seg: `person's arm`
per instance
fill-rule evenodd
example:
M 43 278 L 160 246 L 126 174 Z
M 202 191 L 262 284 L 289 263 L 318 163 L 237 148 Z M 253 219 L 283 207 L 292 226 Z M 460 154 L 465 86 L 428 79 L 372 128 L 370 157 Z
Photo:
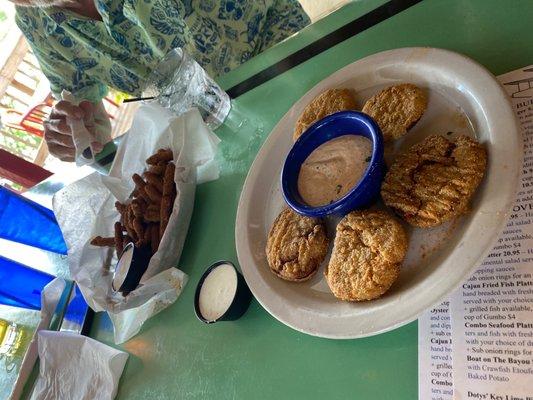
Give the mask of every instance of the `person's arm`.
M 97 104 L 108 92 L 107 86 L 85 72 L 90 66 L 90 62 L 97 63 L 93 59 L 81 60 L 70 60 L 62 53 L 62 49 L 69 49 L 58 43 L 70 39 L 64 35 L 46 32 L 42 24 L 42 12 L 37 7 L 16 7 L 16 23 L 26 38 L 33 52 L 39 63 L 41 70 L 49 81 L 51 90 L 56 100 L 60 98 L 62 90 L 67 90 L 80 100 L 87 100 Z
M 259 44 L 255 50 L 255 54 L 257 54 L 289 37 L 311 23 L 310 19 L 298 0 L 275 0 L 270 7 L 266 15 L 266 20 L 261 35 Z
M 93 130 L 88 128 L 95 137 L 95 142 L 100 142 L 94 132 L 94 111 L 103 109 L 102 99 L 107 93 L 107 87 L 103 84 L 86 74 L 81 66 L 67 60 L 53 45 L 54 40 L 59 40 L 52 35 L 45 35 L 39 24 L 38 9 L 17 8 L 16 23 L 26 37 L 40 65 L 42 71 L 49 81 L 52 92 L 56 98 L 60 98 L 62 90 L 69 90 L 75 98 L 89 100 L 81 103 L 79 107 L 65 101 L 60 101 L 55 104 L 48 119 L 44 124 L 45 139 L 51 154 L 64 161 L 73 161 L 75 152 L 70 126 L 66 123 L 67 118 L 82 119 L 92 126 Z M 98 151 L 102 147 L 95 143 L 94 151 Z

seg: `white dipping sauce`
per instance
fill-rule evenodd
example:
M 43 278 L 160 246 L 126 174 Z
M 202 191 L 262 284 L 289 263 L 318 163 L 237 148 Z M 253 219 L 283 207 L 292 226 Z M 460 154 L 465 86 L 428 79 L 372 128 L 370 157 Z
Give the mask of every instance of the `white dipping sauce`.
M 212 270 L 205 279 L 201 288 L 199 298 L 199 306 L 201 315 L 208 321 L 214 321 L 221 317 L 229 308 L 235 296 L 237 287 L 237 275 L 235 269 L 230 264 L 221 264 Z
M 113 278 L 112 286 L 115 291 L 121 290 L 120 289 L 123 284 L 130 269 L 133 256 L 134 250 L 133 246 L 128 246 L 125 250 L 120 258 L 116 267 L 115 274 Z

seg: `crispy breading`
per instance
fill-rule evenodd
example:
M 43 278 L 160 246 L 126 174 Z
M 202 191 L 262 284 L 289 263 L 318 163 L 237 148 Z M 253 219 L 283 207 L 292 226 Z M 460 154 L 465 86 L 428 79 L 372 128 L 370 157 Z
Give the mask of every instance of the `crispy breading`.
M 121 223 L 117 221 L 114 226 L 114 241 L 117 254 L 119 258 L 123 251 L 124 245 L 123 227 Z
M 149 157 L 146 161 L 147 165 L 156 165 L 162 162 L 167 162 L 172 160 L 173 158 L 173 154 L 171 149 L 159 149 L 155 154 Z
M 326 228 L 321 220 L 302 216 L 289 209 L 285 209 L 278 216 L 271 227 L 267 242 L 266 250 L 267 258 L 271 271 L 279 277 L 285 280 L 298 282 L 307 280 L 314 275 L 327 253 L 329 241 L 326 235 Z
M 356 110 L 356 104 L 353 94 L 347 89 L 330 89 L 323 92 L 312 100 L 305 108 L 297 121 L 293 135 L 293 140 L 296 141 L 307 128 L 315 122 L 333 113 L 346 110 Z
M 401 264 L 406 254 L 408 246 L 408 239 L 404 229 L 396 219 L 384 211 L 370 211 L 354 211 L 345 216 L 337 226 L 332 255 L 325 273 L 328 284 L 334 295 L 341 300 L 352 301 L 372 300 L 381 296 L 390 288 L 399 275 Z
M 95 236 L 90 242 L 90 244 L 95 246 L 102 247 L 111 247 L 115 246 L 115 238 L 113 237 L 109 237 Z
M 466 211 L 470 200 L 483 177 L 486 168 L 487 156 L 484 147 L 472 138 L 462 135 L 457 137 L 451 141 L 442 136 L 432 135 L 412 147 L 404 154 L 397 158 L 386 175 L 380 191 L 385 204 L 393 209 L 396 213 L 413 226 L 424 227 L 436 226 L 461 214 Z
M 381 130 L 385 141 L 391 141 L 399 138 L 406 134 L 409 129 L 411 129 L 422 116 L 427 107 L 427 99 L 423 91 L 415 85 L 406 83 L 389 87 L 383 90 L 368 100 L 363 107 L 362 111 L 375 119 Z

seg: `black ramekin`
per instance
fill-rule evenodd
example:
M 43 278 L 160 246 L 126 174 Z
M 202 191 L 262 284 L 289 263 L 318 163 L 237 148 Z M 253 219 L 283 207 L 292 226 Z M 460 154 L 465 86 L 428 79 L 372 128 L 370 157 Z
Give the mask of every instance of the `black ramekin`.
M 252 294 L 246 283 L 244 278 L 231 261 L 222 260 L 214 263 L 204 272 L 199 281 L 195 292 L 194 305 L 195 313 L 199 320 L 205 323 L 210 324 L 220 321 L 231 321 L 239 319 L 246 311 L 250 304 L 252 298 Z M 233 267 L 237 275 L 237 288 L 232 302 L 229 307 L 223 315 L 217 319 L 210 321 L 205 319 L 200 312 L 199 303 L 199 298 L 201 289 L 206 278 L 212 270 L 222 264 L 228 264 Z

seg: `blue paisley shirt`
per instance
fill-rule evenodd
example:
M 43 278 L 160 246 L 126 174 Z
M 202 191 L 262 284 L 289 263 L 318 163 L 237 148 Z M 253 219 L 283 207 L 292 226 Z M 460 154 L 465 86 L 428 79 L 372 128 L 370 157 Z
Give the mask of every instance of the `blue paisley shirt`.
M 102 21 L 89 19 L 68 10 L 56 8 L 17 7 L 17 23 L 29 42 L 56 96 L 64 89 L 69 90 L 79 99 L 98 101 L 105 96 L 109 87 L 138 97 L 142 91 L 143 81 L 166 53 L 173 48 L 182 47 L 200 63 L 211 76 L 217 76 L 237 66 L 268 47 L 297 31 L 310 22 L 297 0 L 95 0 L 95 5 L 102 17 Z

